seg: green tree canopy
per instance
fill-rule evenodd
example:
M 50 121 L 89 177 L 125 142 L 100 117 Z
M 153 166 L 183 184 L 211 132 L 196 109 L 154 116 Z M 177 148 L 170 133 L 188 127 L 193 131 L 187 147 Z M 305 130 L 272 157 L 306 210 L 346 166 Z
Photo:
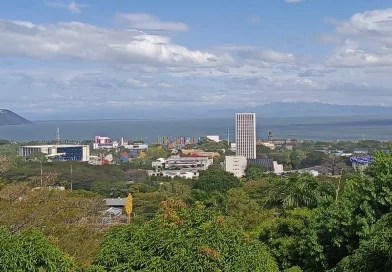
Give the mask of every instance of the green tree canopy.
M 264 166 L 255 164 L 249 164 L 246 169 L 245 172 L 246 175 L 245 176 L 247 180 L 252 181 L 256 181 L 260 180 L 264 177 L 265 177 L 266 168 Z
M 188 209 L 185 203 L 177 201 L 162 202 L 158 216 L 152 220 L 141 225 L 131 225 L 115 228 L 107 235 L 100 252 L 95 261 L 95 267 L 89 271 L 171 271 L 175 272 L 202 271 L 256 271 L 271 272 L 278 271 L 275 261 L 269 254 L 265 246 L 240 231 L 227 227 L 224 218 L 216 215 L 213 211 L 206 209 L 202 205 L 198 204 Z
M 273 181 L 269 190 L 268 205 L 271 206 L 281 208 L 293 208 L 304 207 L 315 208 L 322 201 L 334 196 L 335 192 L 334 186 L 328 182 L 319 181 L 314 177 L 308 174 L 302 175 L 292 175 L 281 180 Z
M 371 227 L 369 235 L 360 242 L 359 248 L 355 250 L 353 254 L 343 259 L 338 265 L 336 271 L 352 272 L 360 271 L 365 272 L 377 272 L 392 271 L 392 214 L 389 213 Z
M 29 231 L 23 232 L 17 235 L 11 235 L 11 233 L 4 229 L 0 229 L 0 271 L 18 271 L 39 272 L 43 271 L 50 272 L 68 272 L 77 271 L 77 268 L 69 257 L 65 255 L 45 238 L 44 235 L 36 231 Z
M 288 269 L 296 265 L 305 271 L 314 272 L 320 272 L 325 271 L 326 264 L 322 246 L 318 243 L 318 236 L 315 227 L 316 218 L 314 212 L 306 208 L 301 208 L 292 210 L 285 211 L 281 217 L 272 222 L 268 222 L 260 227 L 259 234 L 260 241 L 266 244 L 271 250 L 272 255 L 276 258 L 281 270 Z
M 243 186 L 239 179 L 232 174 L 227 172 L 220 168 L 212 167 L 207 170 L 200 172 L 199 179 L 195 182 L 194 189 L 198 189 L 203 190 L 209 192 L 216 191 L 221 192 L 225 192 L 233 188 L 239 187 Z

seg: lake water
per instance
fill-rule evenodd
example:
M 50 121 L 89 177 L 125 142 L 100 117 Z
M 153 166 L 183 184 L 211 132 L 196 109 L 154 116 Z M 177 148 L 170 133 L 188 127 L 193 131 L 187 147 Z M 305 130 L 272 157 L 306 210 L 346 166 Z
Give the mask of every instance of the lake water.
M 234 140 L 234 134 L 235 119 L 199 119 L 177 120 L 110 120 L 88 121 L 54 121 L 36 122 L 30 125 L 10 126 L 0 126 L 0 139 L 6 139 L 20 142 L 36 140 L 55 140 L 56 128 L 60 127 L 62 140 L 91 140 L 97 135 L 110 137 L 114 140 L 119 140 L 122 136 L 127 139 L 142 139 L 148 142 L 155 142 L 158 136 L 189 137 L 199 137 L 207 135 L 220 135 L 222 139 L 227 139 L 227 131 L 230 127 L 230 140 Z M 320 140 L 324 141 L 345 140 L 361 140 L 362 138 L 380 140 L 392 140 L 392 117 L 340 117 L 337 118 L 257 118 L 257 139 L 266 139 L 269 131 L 273 132 L 274 138 L 296 138 L 300 140 Z

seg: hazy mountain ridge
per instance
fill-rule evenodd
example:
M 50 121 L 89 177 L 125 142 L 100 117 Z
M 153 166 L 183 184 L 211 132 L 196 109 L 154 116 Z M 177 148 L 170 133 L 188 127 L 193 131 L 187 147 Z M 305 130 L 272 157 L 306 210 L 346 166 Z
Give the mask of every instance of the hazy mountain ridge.
M 16 125 L 29 124 L 32 122 L 28 120 L 9 110 L 5 109 L 0 109 L 0 125 Z
M 262 106 L 234 109 L 212 110 L 208 111 L 208 115 L 219 117 L 231 116 L 237 112 L 255 112 L 260 117 L 272 118 L 273 117 L 328 117 L 351 116 L 359 116 L 392 115 L 392 107 L 372 106 L 341 105 L 337 105 L 320 103 L 296 102 L 288 103 L 280 102 L 266 104 Z

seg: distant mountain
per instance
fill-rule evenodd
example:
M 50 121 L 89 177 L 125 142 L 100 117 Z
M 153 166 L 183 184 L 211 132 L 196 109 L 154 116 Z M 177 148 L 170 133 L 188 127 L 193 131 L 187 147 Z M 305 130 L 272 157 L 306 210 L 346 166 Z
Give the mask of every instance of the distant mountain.
M 361 106 L 337 105 L 318 103 L 296 102 L 298 103 L 286 103 L 276 102 L 257 107 L 236 109 L 212 110 L 208 111 L 207 115 L 219 118 L 232 116 L 237 112 L 255 112 L 259 118 L 288 117 L 323 117 L 356 116 L 378 116 L 392 115 L 392 107 L 372 106 Z
M 3 125 L 15 125 L 30 124 L 31 122 L 13 112 L 5 109 L 0 109 L 0 126 Z

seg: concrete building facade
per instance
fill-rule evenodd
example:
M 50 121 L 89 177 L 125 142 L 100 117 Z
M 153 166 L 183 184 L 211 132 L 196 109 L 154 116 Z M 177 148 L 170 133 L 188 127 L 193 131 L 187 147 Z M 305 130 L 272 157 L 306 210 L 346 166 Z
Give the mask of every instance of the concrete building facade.
M 43 153 L 48 159 L 60 161 L 82 161 L 84 162 L 89 161 L 90 153 L 90 147 L 87 145 L 38 145 L 36 146 L 21 146 L 19 150 L 19 155 L 28 158 L 34 153 Z
M 245 176 L 245 172 L 247 165 L 247 158 L 244 156 L 226 156 L 225 158 L 224 165 L 225 171 L 226 171 L 233 174 L 237 177 L 240 178 Z
M 248 159 L 256 159 L 256 113 L 236 113 L 236 156 L 244 156 Z

